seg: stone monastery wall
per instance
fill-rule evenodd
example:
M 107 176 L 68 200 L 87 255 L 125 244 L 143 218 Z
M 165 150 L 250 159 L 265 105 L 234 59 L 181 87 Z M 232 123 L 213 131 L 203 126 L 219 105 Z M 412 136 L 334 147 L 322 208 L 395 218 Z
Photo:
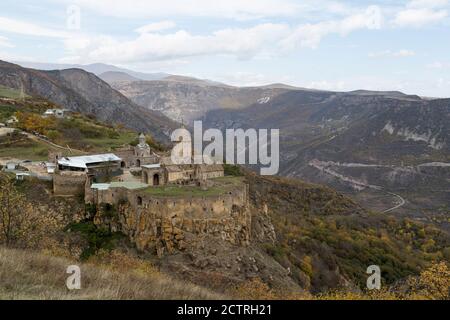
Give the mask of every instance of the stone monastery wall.
M 173 197 L 152 195 L 143 190 L 129 190 L 122 188 L 116 188 L 97 192 L 86 198 L 86 202 L 110 203 L 114 209 L 114 214 L 100 211 L 96 216 L 95 223 L 109 226 L 112 230 L 120 231 L 127 235 L 139 250 L 156 250 L 159 256 L 166 252 L 172 253 L 176 250 L 196 250 L 205 236 L 212 237 L 219 241 L 227 241 L 233 244 L 244 246 L 248 244 L 250 239 L 251 215 L 248 206 L 248 186 L 243 184 L 232 188 L 233 190 L 217 196 L 197 197 Z
M 86 180 L 87 178 L 85 173 L 63 172 L 58 173 L 60 174 L 53 174 L 53 189 L 55 195 L 67 195 L 71 196 L 83 193 L 85 186 Z

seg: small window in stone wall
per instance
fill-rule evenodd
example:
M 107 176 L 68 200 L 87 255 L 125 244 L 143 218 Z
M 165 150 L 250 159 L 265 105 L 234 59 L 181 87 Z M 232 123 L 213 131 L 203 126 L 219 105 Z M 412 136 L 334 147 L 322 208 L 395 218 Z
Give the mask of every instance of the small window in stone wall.
M 162 231 L 161 226 L 158 226 L 157 228 L 157 232 L 156 236 L 159 237 L 161 237 L 162 233 Z
M 142 197 L 138 196 L 137 199 L 137 203 L 140 207 L 141 206 L 143 201 L 142 202 Z

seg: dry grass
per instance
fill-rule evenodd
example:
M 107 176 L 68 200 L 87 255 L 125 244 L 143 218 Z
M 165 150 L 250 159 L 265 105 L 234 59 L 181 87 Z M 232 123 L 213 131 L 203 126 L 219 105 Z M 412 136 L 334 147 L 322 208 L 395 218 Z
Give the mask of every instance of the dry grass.
M 127 272 L 103 265 L 97 265 L 93 263 L 82 264 L 62 258 L 58 258 L 30 251 L 7 249 L 0 246 L 0 300 L 5 299 L 98 299 L 106 300 L 117 299 L 224 299 L 224 297 L 208 290 L 191 284 L 169 278 L 157 272 L 142 272 L 142 270 L 132 269 Z M 79 265 L 81 269 L 81 290 L 67 290 L 65 283 L 67 278 L 66 267 L 73 264 Z

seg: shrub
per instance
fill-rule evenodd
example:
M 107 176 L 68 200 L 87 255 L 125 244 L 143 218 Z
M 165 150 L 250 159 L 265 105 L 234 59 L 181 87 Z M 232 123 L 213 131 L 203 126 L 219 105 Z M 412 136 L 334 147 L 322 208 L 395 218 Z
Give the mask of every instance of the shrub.
M 112 232 L 105 228 L 99 227 L 95 225 L 92 221 L 86 220 L 78 223 L 71 223 L 66 227 L 66 231 L 73 232 L 79 232 L 86 239 L 88 244 L 86 248 L 84 248 L 80 256 L 81 260 L 86 260 L 91 256 L 95 254 L 101 249 L 108 250 L 113 250 L 118 240 L 123 239 L 123 234 L 119 232 Z
M 228 176 L 242 176 L 243 174 L 241 171 L 240 167 L 236 165 L 224 164 L 224 174 Z

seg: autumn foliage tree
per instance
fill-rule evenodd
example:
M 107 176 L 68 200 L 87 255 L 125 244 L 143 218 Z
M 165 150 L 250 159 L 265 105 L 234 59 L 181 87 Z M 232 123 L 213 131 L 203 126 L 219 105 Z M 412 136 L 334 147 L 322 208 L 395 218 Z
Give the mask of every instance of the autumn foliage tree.
M 63 228 L 62 221 L 50 210 L 41 209 L 27 199 L 25 195 L 18 190 L 14 179 L 9 176 L 4 174 L 0 174 L 0 243 L 10 247 L 33 248 L 38 248 L 45 244 L 47 240 L 53 237 L 57 232 Z
M 19 127 L 26 131 L 33 132 L 37 132 L 46 135 L 49 130 L 54 130 L 56 127 L 55 119 L 51 117 L 44 118 L 38 114 L 26 112 L 16 112 L 15 115 L 19 121 Z
M 23 223 L 24 209 L 24 197 L 16 189 L 12 179 L 5 175 L 0 175 L 0 242 L 2 242 L 8 246 L 12 244 L 16 240 L 20 233 L 21 227 Z
M 450 269 L 445 262 L 440 262 L 433 265 L 421 272 L 419 277 L 416 277 L 409 280 L 409 284 L 411 288 L 412 293 L 410 294 L 410 298 L 415 299 L 445 300 L 450 300 Z

